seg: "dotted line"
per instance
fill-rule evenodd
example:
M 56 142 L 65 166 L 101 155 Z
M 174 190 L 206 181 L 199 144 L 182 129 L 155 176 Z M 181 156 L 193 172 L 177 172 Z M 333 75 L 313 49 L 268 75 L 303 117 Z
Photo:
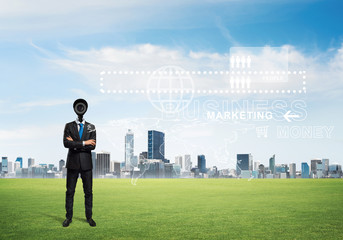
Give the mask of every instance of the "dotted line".
M 191 90 L 187 91 L 179 90 L 180 91 L 174 90 L 108 90 L 100 89 L 100 92 L 109 94 L 112 93 L 117 94 L 115 93 L 122 94 L 143 94 L 148 93 L 146 94 L 153 93 L 201 93 L 205 94 L 220 93 L 220 94 L 229 93 L 237 94 L 244 93 L 248 93 L 261 94 L 266 93 L 264 94 L 271 93 L 269 94 L 280 93 L 284 94 L 286 93 L 291 94 L 302 93 L 306 93 L 306 87 L 302 87 L 304 88 L 301 90 L 271 90 L 227 90 L 229 89 L 223 90 Z
M 301 90 L 290 90 L 292 89 L 284 90 L 249 90 L 242 89 L 238 90 L 228 89 L 224 89 L 194 90 L 176 90 L 178 89 L 170 90 L 142 90 L 144 89 L 136 90 L 105 90 L 102 88 L 99 91 L 103 93 L 124 94 L 131 94 L 160 93 L 201 93 L 205 94 L 220 93 L 224 94 L 225 93 L 238 94 L 243 93 L 266 94 L 271 93 L 269 94 L 279 93 L 286 94 L 306 93 L 306 71 L 288 71 L 287 74 L 290 75 L 292 74 L 295 75 L 297 74 L 302 75 L 303 81 L 303 86 Z M 143 74 L 141 75 L 148 74 L 146 75 L 155 74 L 180 74 L 194 74 L 202 75 L 210 74 L 208 75 L 215 74 L 213 75 L 219 74 L 223 75 L 224 74 L 229 75 L 230 71 L 175 71 L 176 72 L 170 71 L 114 71 L 102 71 L 99 75 L 108 75 L 113 74 L 126 75 L 131 74 L 129 75 L 137 74 L 135 75 Z M 272 71 L 248 71 L 250 72 L 231 71 L 231 74 L 238 74 L 268 74 L 275 75 L 281 74 L 285 75 L 286 71 L 279 72 L 279 71 L 274 72 Z M 104 78 L 100 76 L 100 87 L 101 87 L 105 87 L 103 82 Z
M 182 75 L 233 75 L 241 75 L 239 74 L 246 75 L 244 74 L 251 75 L 287 75 L 285 74 L 292 75 L 305 75 L 307 71 L 103 71 L 99 73 L 101 74 L 99 75 L 150 75 L 152 74 L 157 75 L 155 74 L 164 75 L 171 75 L 175 74 Z

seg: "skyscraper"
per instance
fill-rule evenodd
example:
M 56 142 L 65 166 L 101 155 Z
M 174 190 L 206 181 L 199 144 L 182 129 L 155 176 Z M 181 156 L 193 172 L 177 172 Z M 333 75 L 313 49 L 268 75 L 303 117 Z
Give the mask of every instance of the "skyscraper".
M 276 164 L 274 167 L 274 174 L 286 173 L 288 172 L 288 168 L 287 164 Z
M 255 161 L 254 164 L 254 169 L 252 170 L 259 171 L 259 167 L 260 163 L 259 161 Z
M 334 164 L 329 165 L 329 177 L 332 178 L 340 178 L 342 175 L 342 166 L 336 163 L 332 163 Z
M 309 178 L 309 166 L 306 162 L 302 162 L 301 167 L 301 174 L 302 178 Z
M 62 158 L 59 162 L 59 171 L 62 171 L 63 166 L 65 166 L 65 162 Z
M 237 160 L 236 169 L 237 175 L 240 175 L 242 170 L 247 171 L 252 171 L 252 156 L 249 152 L 249 154 L 237 154 Z
M 186 171 L 191 171 L 191 155 L 186 154 L 184 157 L 183 170 Z
M 206 160 L 205 155 L 198 155 L 198 168 L 200 173 L 204 173 L 208 172 L 206 170 Z
M 182 156 L 176 156 L 175 159 L 175 163 L 176 165 L 180 165 L 181 167 L 182 168 L 183 168 L 182 163 L 183 162 L 182 159 L 183 161 Z
M 273 175 L 275 172 L 275 168 L 274 170 L 275 166 L 275 153 L 269 160 L 269 171 L 270 169 Z
M 54 164 L 48 164 L 48 169 L 51 170 L 54 168 Z
M 100 152 L 96 154 L 96 177 L 98 177 L 101 175 L 105 175 L 105 174 L 110 172 L 110 153 L 106 152 Z
M 93 177 L 96 177 L 96 152 L 94 151 L 91 152 L 92 160 L 92 164 L 93 168 L 92 171 Z
M 14 162 L 14 170 L 19 169 L 20 169 L 20 162 Z
M 142 163 L 147 161 L 148 157 L 147 156 L 147 152 L 141 152 L 139 155 L 139 163 Z
M 132 170 L 133 168 L 138 166 L 138 157 L 134 155 L 132 158 L 131 163 L 131 164 Z
M 263 164 L 260 164 L 259 167 L 259 171 L 258 169 L 259 173 L 259 178 L 264 178 L 265 176 L 265 168 Z
M 322 159 L 323 167 L 323 174 L 325 178 L 328 174 L 329 168 L 329 159 Z
M 12 173 L 14 170 L 14 166 L 13 162 L 9 161 L 8 162 L 8 173 Z
M 28 158 L 28 168 L 34 165 L 35 163 L 35 159 L 33 158 Z
M 134 133 L 130 130 L 132 129 L 128 129 L 128 131 L 125 136 L 125 170 L 128 171 L 132 170 L 133 169 L 132 160 L 133 162 L 134 152 Z
M 148 159 L 159 159 L 165 162 L 165 134 L 162 132 L 161 132 L 154 130 L 149 130 L 148 133 Z
M 296 164 L 295 163 L 291 163 L 289 166 L 289 172 L 290 178 L 296 178 Z
M 318 163 L 317 162 L 316 167 L 317 172 L 315 177 L 317 178 L 321 178 L 323 177 L 324 167 L 323 163 Z
M 22 157 L 17 157 L 16 162 L 20 162 L 20 168 L 23 168 L 23 161 Z
M 7 174 L 8 170 L 8 158 L 6 157 L 2 157 L 2 172 L 6 172 Z
M 311 172 L 311 177 L 316 177 L 317 173 L 317 162 L 318 164 L 322 163 L 322 160 L 320 159 L 312 159 L 311 162 L 311 169 L 309 170 L 311 170 L 310 174 Z

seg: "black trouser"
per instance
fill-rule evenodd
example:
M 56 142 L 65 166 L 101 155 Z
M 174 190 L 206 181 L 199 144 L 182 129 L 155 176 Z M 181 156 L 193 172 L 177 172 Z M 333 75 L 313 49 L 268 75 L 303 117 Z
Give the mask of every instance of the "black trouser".
M 79 175 L 79 173 L 81 173 L 82 183 L 83 181 L 83 186 L 85 201 L 85 211 L 86 217 L 87 219 L 92 218 L 92 202 L 93 198 L 92 189 L 92 169 L 91 169 L 84 171 L 80 169 L 67 169 L 67 178 L 66 189 L 67 187 L 66 196 L 66 201 L 65 205 L 66 211 L 66 218 L 71 219 L 72 219 L 73 213 L 73 205 L 75 189 L 76 185 Z

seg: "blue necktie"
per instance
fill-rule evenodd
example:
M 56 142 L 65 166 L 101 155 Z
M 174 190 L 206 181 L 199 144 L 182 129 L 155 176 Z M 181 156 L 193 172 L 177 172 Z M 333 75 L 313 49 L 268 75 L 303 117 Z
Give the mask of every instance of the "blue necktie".
M 80 125 L 79 133 L 80 139 L 82 138 L 83 130 L 83 124 L 82 123 L 78 124 Z

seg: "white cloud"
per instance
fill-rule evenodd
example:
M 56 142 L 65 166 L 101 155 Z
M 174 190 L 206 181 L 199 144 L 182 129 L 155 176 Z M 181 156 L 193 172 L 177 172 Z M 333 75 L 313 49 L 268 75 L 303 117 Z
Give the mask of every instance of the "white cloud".
M 20 107 L 47 107 L 60 105 L 65 104 L 70 104 L 74 101 L 73 100 L 61 99 L 47 99 L 45 100 L 36 101 L 32 101 L 24 102 L 17 105 Z
M 66 104 L 72 104 L 75 99 L 71 100 L 65 99 L 41 99 L 43 100 L 31 101 L 21 102 L 17 103 L 10 100 L 1 100 L 0 103 L 0 114 L 9 114 L 22 113 L 26 113 L 32 109 L 34 108 L 47 107 L 51 107 Z
M 119 1 L 103 0 L 94 1 L 92 0 L 83 0 L 69 1 L 65 0 L 55 1 L 34 0 L 30 1 L 20 0 L 14 0 L 10 1 L 2 0 L 0 11 L 0 28 L 4 37 L 14 34 L 34 33 L 36 34 L 31 36 L 36 38 L 42 35 L 45 37 L 50 37 L 55 34 L 60 37 L 66 33 L 69 35 L 80 35 L 108 31 L 114 28 L 118 31 L 125 31 L 129 29 L 153 28 L 163 22 L 170 26 L 168 19 L 175 18 L 182 13 L 176 9 L 181 9 L 195 3 L 199 5 L 199 1 L 180 1 L 182 0 L 170 1 L 146 0 Z M 173 11 L 173 15 L 164 14 L 169 12 Z M 174 25 L 174 27 L 184 27 L 181 25 Z M 207 5 L 212 3 L 200 3 Z
M 6 145 L 12 141 L 14 141 L 18 143 L 22 141 L 30 140 L 31 144 L 35 141 L 41 139 L 45 139 L 48 137 L 59 135 L 58 132 L 60 132 L 64 130 L 62 129 L 61 131 L 61 126 L 55 125 L 47 125 L 41 126 L 32 125 L 28 126 L 20 126 L 20 128 L 8 129 L 0 129 L 0 134 L 1 138 L 0 141 L 2 145 Z

